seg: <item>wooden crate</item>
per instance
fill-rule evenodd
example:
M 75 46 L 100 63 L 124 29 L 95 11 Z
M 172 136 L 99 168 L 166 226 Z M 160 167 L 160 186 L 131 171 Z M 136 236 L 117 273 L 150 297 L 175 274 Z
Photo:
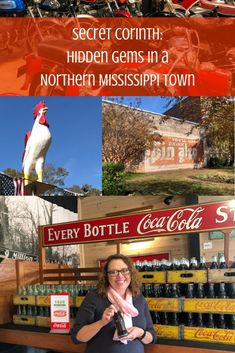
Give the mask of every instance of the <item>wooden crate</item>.
M 177 271 L 167 271 L 167 283 L 206 283 L 207 281 L 207 270 L 181 270 Z
M 235 282 L 235 269 L 209 269 L 208 272 L 208 282 L 217 283 L 224 282 L 228 282 L 232 283 Z
M 36 305 L 39 306 L 50 306 L 50 296 L 36 296 Z M 69 299 L 70 303 L 70 306 L 74 306 L 74 297 L 71 297 L 70 295 Z
M 14 295 L 13 298 L 13 304 L 16 305 L 36 305 L 36 297 L 34 296 L 26 296 Z
M 155 271 L 151 271 L 147 272 L 147 271 L 145 272 L 140 272 L 141 279 L 142 283 L 158 283 L 162 284 L 166 283 L 166 271 L 158 271 L 160 272 Z
M 182 299 L 176 298 L 146 298 L 147 303 L 150 311 L 159 311 L 176 312 L 180 312 L 182 309 Z
M 234 314 L 235 312 L 235 299 L 213 299 L 204 298 L 200 299 L 184 299 L 183 302 L 183 311 L 187 312 L 206 313 L 217 313 L 230 314 Z
M 235 344 L 235 330 L 221 329 L 212 328 L 194 327 L 184 327 L 183 332 L 183 339 L 186 340 L 197 341 L 214 343 L 223 344 Z
M 36 318 L 36 326 L 43 327 L 50 327 L 50 317 L 46 317 L 38 316 Z
M 75 306 L 76 307 L 80 307 L 80 306 L 83 301 L 85 297 L 83 296 L 79 296 L 74 298 L 75 300 L 75 304 L 74 302 Z
M 36 322 L 36 317 L 32 316 L 15 315 L 13 315 L 13 320 L 14 324 L 21 325 L 28 325 L 35 326 Z
M 158 338 L 176 339 L 181 339 L 182 333 L 181 335 L 182 330 L 181 326 L 160 325 L 157 324 L 154 325 L 154 330 L 156 331 Z

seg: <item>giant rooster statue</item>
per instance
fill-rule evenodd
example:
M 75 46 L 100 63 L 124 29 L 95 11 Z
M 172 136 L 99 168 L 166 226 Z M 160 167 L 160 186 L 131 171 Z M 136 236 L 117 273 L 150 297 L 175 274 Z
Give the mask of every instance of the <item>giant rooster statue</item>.
M 25 136 L 25 147 L 23 155 L 23 168 L 25 183 L 25 185 L 28 185 L 30 175 L 33 169 L 37 172 L 38 181 L 42 182 L 44 165 L 46 154 L 50 145 L 51 141 L 51 135 L 49 129 L 49 125 L 45 115 L 48 109 L 44 102 L 40 102 L 35 108 L 33 113 L 35 121 L 33 126 L 32 131 L 27 132 Z

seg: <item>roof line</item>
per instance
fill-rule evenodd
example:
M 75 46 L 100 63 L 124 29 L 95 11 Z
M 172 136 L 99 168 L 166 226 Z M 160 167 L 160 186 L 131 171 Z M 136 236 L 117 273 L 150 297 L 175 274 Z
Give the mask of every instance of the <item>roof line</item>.
M 154 112 L 147 110 L 134 107 L 129 106 L 125 104 L 121 104 L 117 102 L 111 101 L 107 99 L 102 99 L 102 102 L 117 105 L 122 106 L 128 108 L 137 110 L 143 112 L 150 113 L 154 115 L 157 115 L 163 117 L 169 116 L 171 119 L 182 122 L 186 122 L 190 124 L 198 126 L 199 125 L 198 123 L 187 120 L 185 120 L 178 118 L 165 114 Z

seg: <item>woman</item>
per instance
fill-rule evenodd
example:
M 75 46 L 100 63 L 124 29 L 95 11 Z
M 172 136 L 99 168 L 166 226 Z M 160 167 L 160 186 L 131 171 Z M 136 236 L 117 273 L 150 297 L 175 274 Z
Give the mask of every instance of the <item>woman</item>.
M 71 331 L 73 341 L 76 343 L 83 342 L 87 342 L 85 353 L 144 353 L 144 344 L 156 343 L 156 335 L 146 301 L 140 291 L 140 282 L 138 273 L 131 261 L 126 257 L 119 254 L 109 256 L 103 268 L 101 277 L 96 290 L 87 294 L 78 311 L 74 327 Z M 114 314 L 119 311 L 122 315 L 128 332 L 127 336 L 123 338 L 119 338 L 115 329 Z

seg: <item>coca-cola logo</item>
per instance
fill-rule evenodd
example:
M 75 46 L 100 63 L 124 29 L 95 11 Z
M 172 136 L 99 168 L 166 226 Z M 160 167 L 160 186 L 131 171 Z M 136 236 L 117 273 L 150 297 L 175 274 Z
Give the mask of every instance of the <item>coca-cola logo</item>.
M 197 301 L 195 304 L 195 309 L 199 310 L 197 311 L 203 310 L 213 312 L 235 312 L 235 305 L 234 301 L 218 300 L 197 300 Z
M 54 312 L 54 316 L 57 317 L 65 317 L 66 315 L 66 311 L 64 310 L 55 310 Z
M 219 329 L 218 330 L 214 329 L 210 330 L 206 329 L 197 329 L 195 332 L 194 337 L 199 339 L 203 339 L 220 342 L 229 342 L 234 343 L 235 341 L 235 336 L 233 332 L 229 330 L 225 330 Z
M 196 230 L 199 229 L 202 224 L 202 219 L 204 218 L 198 216 L 205 210 L 201 206 L 195 209 L 191 208 L 186 208 L 177 210 L 170 216 L 155 217 L 150 213 L 145 215 L 140 221 L 137 226 L 137 232 L 142 235 L 145 234 L 160 232 L 188 231 Z

